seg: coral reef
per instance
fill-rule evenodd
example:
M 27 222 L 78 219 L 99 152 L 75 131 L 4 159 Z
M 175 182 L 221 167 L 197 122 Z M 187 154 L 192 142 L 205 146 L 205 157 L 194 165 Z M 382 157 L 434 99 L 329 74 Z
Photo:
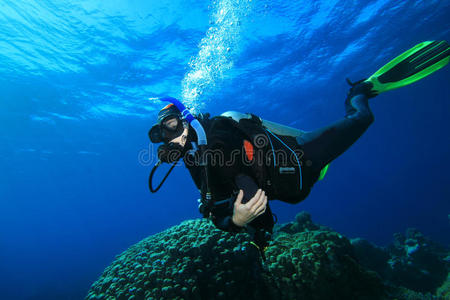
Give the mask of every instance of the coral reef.
M 391 247 L 381 248 L 361 239 L 350 240 L 327 227 L 313 223 L 309 214 L 302 212 L 297 215 L 295 221 L 275 227 L 273 238 L 266 252 L 267 261 L 263 262 L 257 248 L 251 244 L 251 237 L 245 233 L 233 234 L 220 231 L 207 219 L 190 220 L 143 240 L 116 257 L 90 289 L 85 299 L 266 299 L 447 299 L 450 292 L 448 254 L 447 250 L 427 239 L 417 230 L 408 230 L 405 236 L 397 234 Z M 421 280 L 422 285 L 417 285 L 417 278 Z
M 406 235 L 398 234 L 394 234 L 394 242 L 389 248 L 390 256 L 389 263 L 391 272 L 388 275 L 388 279 L 394 283 L 420 292 L 433 292 L 446 280 L 450 264 L 444 260 L 448 253 L 444 248 L 434 243 L 417 230 L 411 228 L 406 231 Z
M 251 244 L 247 234 L 241 234 L 233 235 L 217 230 L 211 221 L 203 220 L 189 220 L 156 235 L 150 237 L 136 244 L 120 255 L 116 259 L 104 272 L 100 279 L 93 284 L 87 299 L 142 299 L 146 298 L 167 299 L 234 299 L 240 297 L 249 299 L 264 296 L 264 288 L 259 253 Z
M 447 277 L 447 278 L 443 285 L 439 288 L 438 287 L 437 293 L 436 293 L 439 299 L 450 299 L 450 273 Z
M 384 248 L 378 247 L 374 245 L 368 241 L 360 238 L 351 239 L 351 243 L 354 248 L 354 250 L 360 264 L 365 267 L 376 272 L 384 278 L 388 272 L 389 266 L 388 261 L 390 257 L 388 252 Z
M 386 248 L 381 248 L 361 239 L 357 239 L 351 240 L 359 261 L 363 266 L 376 272 L 390 285 L 401 286 L 417 292 L 434 294 L 439 287 L 444 284 L 450 269 L 448 250 L 428 239 L 416 229 L 408 228 L 405 235 L 399 233 L 395 234 L 393 243 Z
M 376 273 L 365 270 L 357 262 L 350 241 L 340 234 L 332 231 L 326 227 L 313 224 L 309 214 L 301 213 L 296 216 L 296 221 L 276 228 L 274 240 L 266 252 L 267 258 L 268 271 L 264 275 L 269 277 L 267 281 L 271 286 L 269 290 L 273 299 L 380 299 L 383 295 L 383 283 Z

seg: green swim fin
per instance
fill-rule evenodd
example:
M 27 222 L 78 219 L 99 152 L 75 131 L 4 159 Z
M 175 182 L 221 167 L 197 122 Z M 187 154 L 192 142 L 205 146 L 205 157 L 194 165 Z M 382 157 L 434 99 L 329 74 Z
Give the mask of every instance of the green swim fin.
M 450 45 L 445 41 L 427 41 L 419 44 L 408 50 L 395 58 L 381 68 L 365 81 L 373 83 L 372 91 L 377 94 L 405 86 L 413 83 L 433 73 L 448 64 L 450 60 Z

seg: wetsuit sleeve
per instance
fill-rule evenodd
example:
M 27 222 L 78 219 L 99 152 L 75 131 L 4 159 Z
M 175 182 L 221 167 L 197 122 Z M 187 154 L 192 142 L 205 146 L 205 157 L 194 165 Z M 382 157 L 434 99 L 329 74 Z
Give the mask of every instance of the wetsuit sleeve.
M 232 220 L 232 216 L 224 216 L 226 217 L 213 219 L 213 222 L 218 229 L 228 232 L 233 233 L 237 233 L 245 231 L 246 229 L 245 227 L 241 227 L 236 225 Z
M 221 201 L 216 201 L 212 209 L 212 220 L 214 224 L 218 229 L 229 232 L 234 233 L 245 231 L 245 227 L 241 227 L 236 225 L 232 220 L 233 211 L 234 207 L 234 203 L 236 199 L 236 195 L 229 198 Z
M 213 221 L 217 228 L 229 232 L 242 232 L 247 228 L 238 226 L 232 221 L 232 219 L 234 208 L 234 203 L 236 199 L 236 194 L 234 196 L 228 199 L 221 201 L 217 201 L 214 207 L 218 209 L 213 210 Z M 234 182 L 238 188 L 243 190 L 244 196 L 241 203 L 246 203 L 257 193 L 258 187 L 254 180 L 251 177 L 244 174 L 238 174 L 235 178 Z M 218 208 L 223 207 L 220 209 Z

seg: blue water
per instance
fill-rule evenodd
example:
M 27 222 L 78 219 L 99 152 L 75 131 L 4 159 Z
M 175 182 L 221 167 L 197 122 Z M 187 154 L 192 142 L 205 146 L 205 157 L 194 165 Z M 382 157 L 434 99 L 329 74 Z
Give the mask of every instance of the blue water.
M 221 0 L 215 1 L 145 0 L 2 0 L 0 7 L 0 245 L 0 288 L 3 299 L 80 299 L 115 256 L 143 238 L 186 220 L 199 217 L 196 201 L 199 194 L 184 167 L 177 167 L 158 194 L 150 194 L 147 187 L 148 174 L 154 162 L 154 147 L 148 143 L 147 132 L 163 104 L 153 98 L 170 95 L 181 99 L 194 110 L 216 114 L 229 110 L 255 113 L 266 119 L 310 131 L 343 117 L 343 102 L 348 88 L 345 77 L 355 80 L 366 77 L 396 55 L 424 40 L 449 40 L 450 0 L 406 1 L 315 1 Z M 379 96 L 371 101 L 376 120 L 365 135 L 348 151 L 333 163 L 326 178 L 315 186 L 309 198 L 295 206 L 278 202 L 270 203 L 280 222 L 288 222 L 301 210 L 308 210 L 316 222 L 329 226 L 349 237 L 362 237 L 380 245 L 388 245 L 394 232 L 402 232 L 408 227 L 415 227 L 436 241 L 448 246 L 450 242 L 449 128 L 450 110 L 450 71 L 448 67 L 414 85 Z

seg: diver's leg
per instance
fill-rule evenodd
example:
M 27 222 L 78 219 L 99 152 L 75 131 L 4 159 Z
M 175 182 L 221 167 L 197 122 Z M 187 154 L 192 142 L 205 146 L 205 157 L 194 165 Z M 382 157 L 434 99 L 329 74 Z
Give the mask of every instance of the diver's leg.
M 352 90 L 347 98 L 345 102 L 346 116 L 342 119 L 326 127 L 310 132 L 305 133 L 297 138 L 297 142 L 302 146 L 306 162 L 314 171 L 319 172 L 322 168 L 335 159 L 349 148 L 367 129 L 374 120 L 373 115 L 368 105 L 368 97 L 363 93 L 356 93 Z

